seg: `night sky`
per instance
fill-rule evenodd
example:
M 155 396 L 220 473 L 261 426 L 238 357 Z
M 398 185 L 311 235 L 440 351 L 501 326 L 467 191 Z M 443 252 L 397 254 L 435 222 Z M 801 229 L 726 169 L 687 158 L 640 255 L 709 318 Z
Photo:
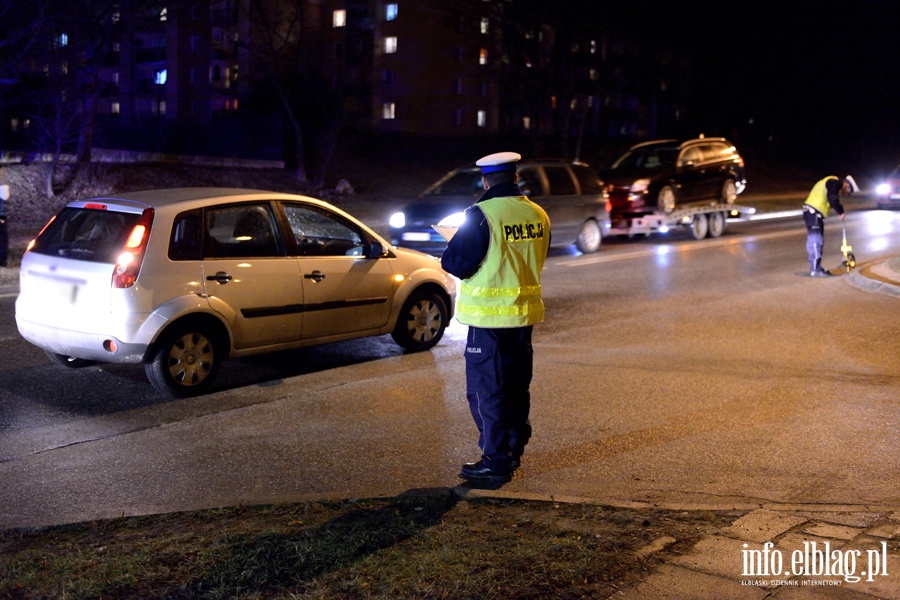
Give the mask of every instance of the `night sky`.
M 748 143 L 772 140 L 781 155 L 789 155 L 805 163 L 836 167 L 845 164 L 877 171 L 900 160 L 900 6 L 896 0 L 860 0 L 842 3 L 784 0 L 780 2 L 723 0 L 719 2 L 676 2 L 630 7 L 621 3 L 604 3 L 612 12 L 610 16 L 625 26 L 683 46 L 695 58 L 691 123 L 726 135 L 733 131 Z

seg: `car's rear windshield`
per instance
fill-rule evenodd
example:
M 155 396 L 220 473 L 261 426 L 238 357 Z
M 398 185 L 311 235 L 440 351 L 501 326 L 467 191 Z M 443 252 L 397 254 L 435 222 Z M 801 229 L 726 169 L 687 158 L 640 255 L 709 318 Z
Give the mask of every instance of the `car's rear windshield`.
M 141 215 L 136 214 L 93 209 L 67 207 L 61 211 L 36 240 L 31 251 L 42 254 L 92 262 L 115 263 L 129 235 Z

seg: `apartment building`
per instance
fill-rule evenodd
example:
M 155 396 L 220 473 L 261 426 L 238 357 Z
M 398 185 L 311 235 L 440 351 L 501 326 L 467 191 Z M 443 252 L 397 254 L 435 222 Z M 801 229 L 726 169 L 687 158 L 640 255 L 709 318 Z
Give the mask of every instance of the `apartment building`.
M 273 76 L 291 80 L 292 69 L 318 73 L 317 86 L 299 92 L 339 106 L 339 110 L 315 112 L 313 119 L 339 118 L 343 129 L 438 137 L 471 137 L 510 134 L 641 138 L 668 135 L 684 119 L 689 89 L 690 61 L 669 50 L 613 30 L 601 20 L 579 23 L 571 31 L 556 23 L 542 24 L 530 29 L 511 21 L 515 16 L 503 12 L 509 2 L 438 0 L 172 0 L 129 13 L 110 2 L 110 31 L 114 33 L 94 74 L 100 82 L 92 106 L 97 122 L 96 145 L 187 153 L 217 153 L 275 158 L 280 155 L 286 116 L 272 89 Z M 276 42 L 295 50 L 290 64 L 265 54 Z M 309 119 L 300 107 L 294 117 Z M 268 72 L 277 62 L 281 75 Z

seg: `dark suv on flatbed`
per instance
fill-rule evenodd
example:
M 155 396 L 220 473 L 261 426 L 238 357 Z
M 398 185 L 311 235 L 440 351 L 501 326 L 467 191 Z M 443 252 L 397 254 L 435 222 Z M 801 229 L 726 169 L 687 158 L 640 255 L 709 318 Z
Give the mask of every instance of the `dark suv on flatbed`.
M 606 186 L 612 207 L 611 218 L 635 216 L 656 212 L 671 213 L 679 206 L 705 201 L 733 204 L 746 185 L 744 162 L 734 145 L 723 138 L 698 138 L 683 142 L 675 140 L 658 140 L 634 145 L 606 171 L 599 172 L 599 176 Z

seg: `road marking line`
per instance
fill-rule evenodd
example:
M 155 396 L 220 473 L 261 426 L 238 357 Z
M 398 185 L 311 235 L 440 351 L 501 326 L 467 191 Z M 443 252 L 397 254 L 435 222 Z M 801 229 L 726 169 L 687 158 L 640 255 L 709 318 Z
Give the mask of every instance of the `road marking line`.
M 733 238 L 723 238 L 699 241 L 689 241 L 676 243 L 619 254 L 599 254 L 588 257 L 583 255 L 575 259 L 561 262 L 558 266 L 577 267 L 609 262 L 655 256 L 662 254 L 674 252 L 684 252 L 699 249 L 726 246 L 799 235 L 805 235 L 805 229 L 777 232 Z

